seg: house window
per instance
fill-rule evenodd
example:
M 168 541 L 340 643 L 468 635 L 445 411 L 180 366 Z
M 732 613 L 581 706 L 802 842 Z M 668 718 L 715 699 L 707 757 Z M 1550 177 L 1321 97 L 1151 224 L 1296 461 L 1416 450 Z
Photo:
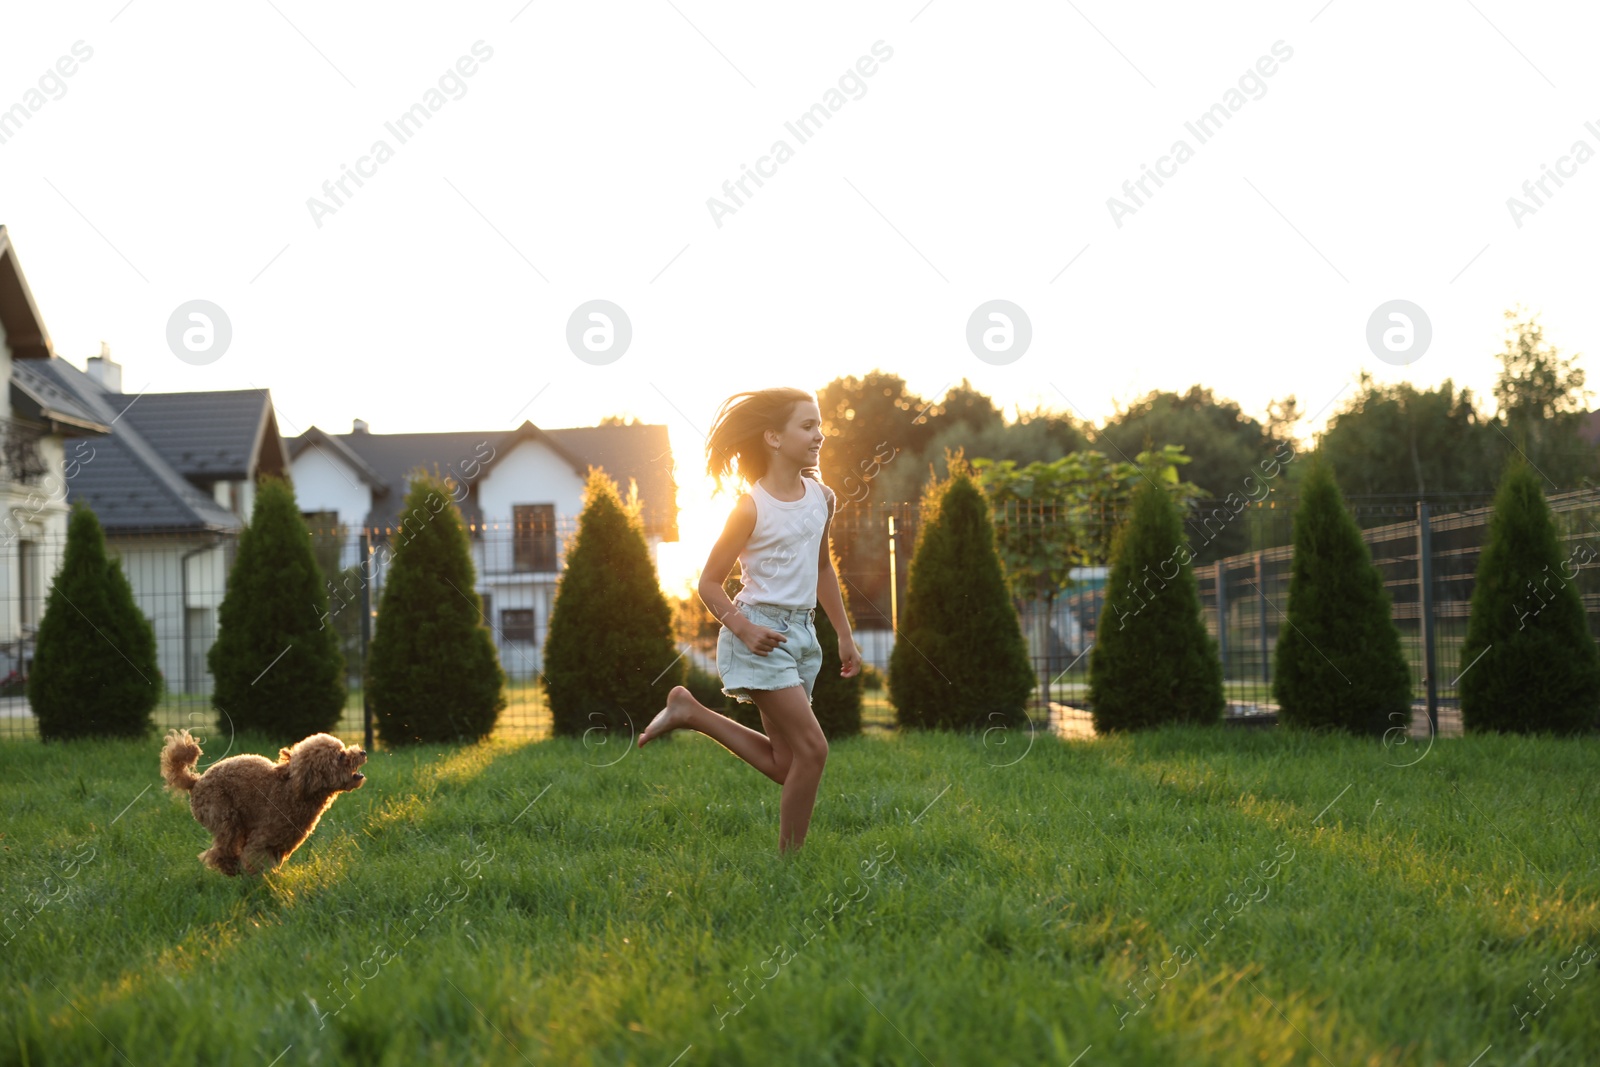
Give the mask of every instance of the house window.
M 514 505 L 513 570 L 519 572 L 554 572 L 557 568 L 557 552 L 554 505 L 549 504 Z
M 535 638 L 535 612 L 531 609 L 506 609 L 501 612 L 501 629 L 504 639 L 509 642 L 533 642 Z

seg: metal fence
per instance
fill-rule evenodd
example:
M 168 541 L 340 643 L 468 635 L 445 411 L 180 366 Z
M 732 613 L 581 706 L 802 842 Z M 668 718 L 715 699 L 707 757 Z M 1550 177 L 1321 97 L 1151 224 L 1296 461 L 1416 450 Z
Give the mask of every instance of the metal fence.
M 1480 495 L 1431 504 L 1391 497 L 1353 497 L 1348 502 L 1382 579 L 1412 672 L 1414 701 L 1411 732 L 1452 734 L 1461 730 L 1457 681 L 1464 667 L 1461 655 L 1477 568 L 1492 512 L 1489 497 Z M 1201 562 L 1194 566 L 1207 631 L 1218 640 L 1230 717 L 1276 711 L 1272 689 L 1275 646 L 1287 612 L 1295 501 L 1281 496 L 1241 507 L 1220 501 L 1199 501 L 1186 522 L 1187 545 Z M 1031 699 L 1035 716 L 1045 722 L 1087 707 L 1089 657 L 1105 608 L 1109 563 L 1104 549 L 1122 516 L 1105 514 L 1088 520 L 1076 515 L 1080 543 L 1103 546 L 1073 570 L 1074 584 L 1051 603 L 1015 600 L 1038 683 Z M 841 512 L 834 539 L 855 543 L 840 571 L 868 660 L 882 669 L 892 646 L 891 617 L 904 606 L 918 516 L 912 505 L 864 505 Z M 1582 565 L 1600 558 L 1600 492 L 1591 489 L 1562 493 L 1548 498 L 1560 541 L 1587 611 L 1591 633 L 1600 636 L 1600 569 Z M 1257 546 L 1251 551 L 1207 559 L 1207 547 L 1229 541 Z M 1010 517 L 998 514 L 995 527 L 1000 533 Z M 1070 520 L 1045 512 L 1044 523 Z M 893 553 L 888 529 L 894 519 Z
M 1384 583 L 1412 670 L 1415 700 L 1412 732 L 1459 730 L 1460 655 L 1479 555 L 1486 541 L 1490 507 L 1457 500 L 1445 511 L 1416 502 L 1355 498 L 1350 503 Z M 206 656 L 216 636 L 216 614 L 237 549 L 232 538 L 129 537 L 110 532 L 107 548 L 121 560 L 139 605 L 155 627 L 166 693 L 154 716 L 159 727 L 228 728 L 212 707 Z M 539 676 L 550 614 L 574 521 L 522 516 L 516 521 L 489 521 L 470 528 L 479 595 L 510 683 L 497 733 L 521 737 L 547 736 L 551 724 Z M 1279 498 L 1231 513 L 1229 520 L 1248 527 L 1252 551 L 1195 565 L 1207 630 L 1218 640 L 1230 714 L 1272 711 L 1273 655 L 1287 607 L 1294 502 Z M 856 504 L 841 509 L 832 528 L 841 579 L 867 662 L 885 670 L 905 600 L 920 515 L 912 504 Z M 1073 570 L 1074 585 L 1049 603 L 1015 600 L 1037 679 L 1032 705 L 1041 721 L 1086 705 L 1089 655 L 1104 613 L 1108 568 L 1103 549 Z M 314 546 L 332 580 L 329 617 L 344 642 L 350 689 L 339 733 L 362 735 L 363 614 L 377 628 L 389 547 L 402 530 L 314 530 Z M 37 737 L 22 688 L 47 590 L 64 545 L 15 541 L 0 547 L 0 737 Z M 1600 569 L 1580 566 L 1600 556 L 1600 493 L 1586 489 L 1549 498 L 1561 543 L 1572 558 L 1592 633 L 1600 634 Z M 1074 522 L 1084 544 L 1108 545 L 1119 516 L 995 515 L 997 530 L 1023 535 L 1054 522 Z M 1188 525 L 1189 545 L 1199 556 L 1215 534 L 1217 510 L 1208 502 L 1197 508 Z M 702 637 L 680 644 L 688 660 L 714 670 L 713 644 Z M 869 692 L 868 719 L 884 726 L 892 719 L 882 690 Z
M 120 561 L 139 608 L 153 624 L 164 692 L 153 717 L 160 731 L 180 726 L 225 736 L 230 730 L 226 715 L 213 707 L 208 655 L 217 635 L 218 613 L 237 552 L 237 538 L 212 535 L 153 534 L 131 535 L 109 530 L 106 550 Z M 508 677 L 507 703 L 496 733 L 512 736 L 544 736 L 551 722 L 538 680 L 548 622 L 567 542 L 575 530 L 575 520 L 537 516 L 472 524 L 469 530 L 482 610 Z M 313 547 L 324 572 L 329 600 L 324 622 L 339 633 L 347 670 L 348 696 L 336 733 L 360 738 L 364 731 L 362 680 L 368 642 L 381 622 L 379 611 L 392 551 L 407 532 L 401 527 L 369 528 L 312 529 Z M 49 584 L 66 548 L 62 538 L 0 544 L 0 738 L 37 737 L 37 728 L 24 693 Z M 307 603 L 308 618 L 317 621 L 316 608 Z

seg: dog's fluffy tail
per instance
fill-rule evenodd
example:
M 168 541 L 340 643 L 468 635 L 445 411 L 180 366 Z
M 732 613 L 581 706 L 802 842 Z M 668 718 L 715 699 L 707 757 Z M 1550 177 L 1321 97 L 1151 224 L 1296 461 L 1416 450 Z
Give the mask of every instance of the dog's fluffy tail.
M 186 729 L 174 729 L 167 734 L 164 747 L 161 754 L 161 771 L 168 790 L 190 792 L 199 779 L 192 770 L 202 754 L 200 746 Z

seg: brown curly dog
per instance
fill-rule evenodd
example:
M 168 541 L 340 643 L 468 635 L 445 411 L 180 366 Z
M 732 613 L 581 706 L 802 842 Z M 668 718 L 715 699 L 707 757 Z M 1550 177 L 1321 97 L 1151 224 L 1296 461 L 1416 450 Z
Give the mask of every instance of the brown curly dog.
M 233 877 L 242 869 L 254 874 L 280 865 L 305 841 L 338 794 L 361 787 L 366 777 L 357 770 L 368 758 L 359 746 L 346 746 L 330 734 L 318 733 L 280 750 L 277 764 L 260 755 L 238 755 L 217 762 L 200 777 L 193 773 L 202 749 L 186 729 L 169 731 L 161 755 L 161 770 L 168 790 L 189 792 L 192 815 L 215 839 L 212 847 L 198 856 L 206 865 Z

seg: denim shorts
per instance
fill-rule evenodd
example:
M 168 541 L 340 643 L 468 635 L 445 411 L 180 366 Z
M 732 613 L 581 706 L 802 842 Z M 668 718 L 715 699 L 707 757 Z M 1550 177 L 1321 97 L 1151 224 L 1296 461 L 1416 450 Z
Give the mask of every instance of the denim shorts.
M 720 630 L 717 643 L 717 664 L 722 683 L 722 692 L 743 702 L 754 703 L 749 690 L 773 690 L 803 685 L 809 701 L 822 664 L 822 651 L 814 627 L 815 608 L 781 608 L 770 605 L 734 603 L 746 619 L 783 634 L 787 641 L 778 644 L 764 657 L 752 652 L 739 637 L 724 625 Z

